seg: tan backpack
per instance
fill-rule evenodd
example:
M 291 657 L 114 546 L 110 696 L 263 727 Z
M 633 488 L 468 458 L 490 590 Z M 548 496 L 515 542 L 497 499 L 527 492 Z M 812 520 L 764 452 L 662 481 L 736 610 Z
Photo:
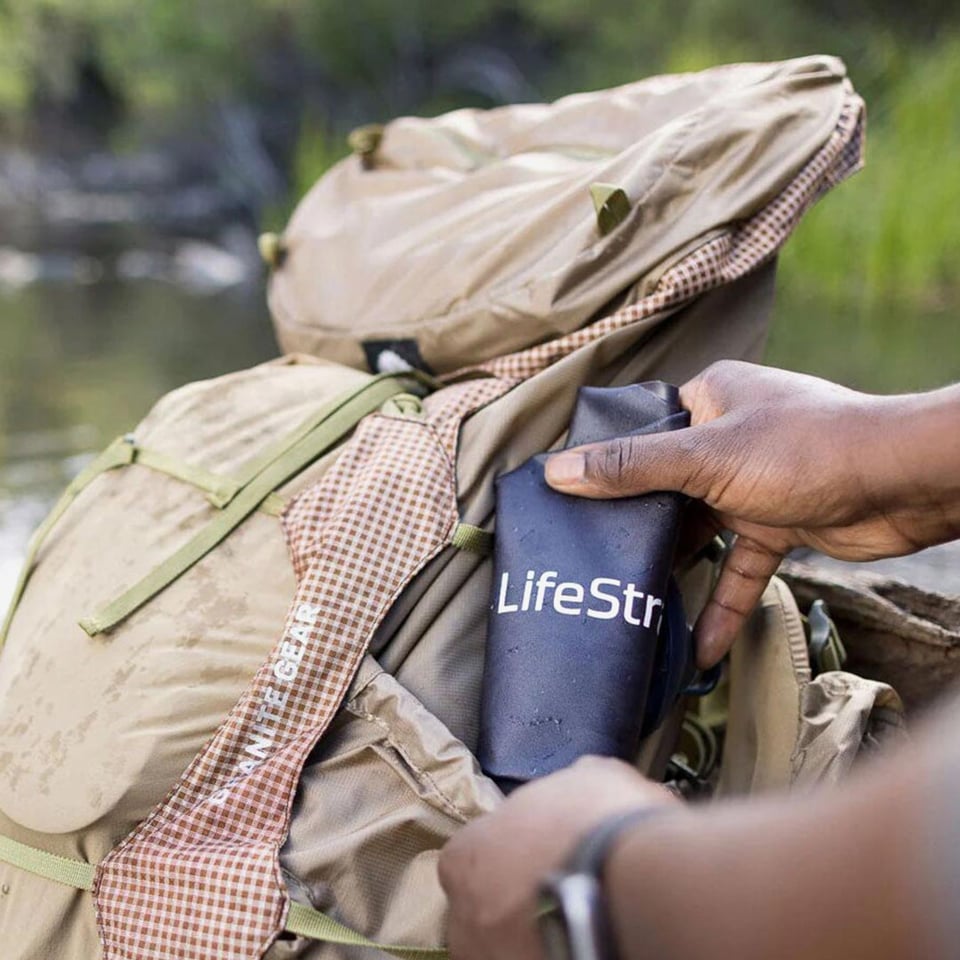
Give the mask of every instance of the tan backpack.
M 0 930 L 5 960 L 133 958 L 441 957 L 445 910 L 435 871 L 437 853 L 458 826 L 494 808 L 501 796 L 473 759 L 488 602 L 495 476 L 562 441 L 579 385 L 620 385 L 654 377 L 681 383 L 718 357 L 758 358 L 771 306 L 775 254 L 807 207 L 860 164 L 862 107 L 835 60 L 810 58 L 654 80 L 546 105 L 396 122 L 321 180 L 277 242 L 271 302 L 284 346 L 324 355 L 292 357 L 175 391 L 76 478 L 32 544 L 0 663 Z M 728 793 L 812 783 L 845 775 L 866 740 L 900 726 L 900 703 L 890 688 L 832 670 L 813 677 L 802 619 L 787 589 L 775 580 L 732 658 L 726 687 L 695 709 L 681 703 L 637 758 L 642 769 L 660 776 L 669 764 Z M 704 558 L 680 577 L 688 613 L 695 616 L 707 594 L 715 566 Z M 712 773 L 718 731 L 725 739 L 719 774 Z

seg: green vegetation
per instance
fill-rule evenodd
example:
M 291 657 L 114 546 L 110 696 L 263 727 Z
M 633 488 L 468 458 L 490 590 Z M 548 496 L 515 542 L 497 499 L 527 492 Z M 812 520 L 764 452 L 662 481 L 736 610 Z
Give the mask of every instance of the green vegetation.
M 823 289 L 869 303 L 895 296 L 921 300 L 934 307 L 960 295 L 960 195 L 960 117 L 956 106 L 960 99 L 960 37 L 951 37 L 911 55 L 909 67 L 871 117 L 868 132 L 867 167 L 811 215 L 799 231 L 784 259 L 790 268 L 814 278 Z
M 867 168 L 809 215 L 783 256 L 782 287 L 793 318 L 789 332 L 774 328 L 771 358 L 794 363 L 812 337 L 800 314 L 826 314 L 844 335 L 833 334 L 838 354 L 853 353 L 883 365 L 883 344 L 912 324 L 912 341 L 926 347 L 889 379 L 889 386 L 914 386 L 925 363 L 934 365 L 930 381 L 960 375 L 954 316 L 960 307 L 960 90 L 960 5 L 936 0 L 849 0 L 770 0 L 760 7 L 747 0 L 467 0 L 163 0 L 0 0 L 0 112 L 9 135 L 19 135 L 39 103 L 68 102 L 80 71 L 94 66 L 129 118 L 195 109 L 224 97 L 268 100 L 296 94 L 301 133 L 290 171 L 291 203 L 345 150 L 342 126 L 385 119 L 400 111 L 434 112 L 458 104 L 484 102 L 484 92 L 442 77 L 444 58 L 477 44 L 506 51 L 535 96 L 551 98 L 574 90 L 617 84 L 656 72 L 699 69 L 720 62 L 826 52 L 842 55 L 870 111 Z M 817 363 L 817 369 L 872 383 L 876 379 L 846 367 Z M 129 123 L 111 133 L 113 147 L 130 145 Z M 268 215 L 273 227 L 288 212 L 282 208 Z
M 51 0 L 1 0 L 0 5 L 0 109 L 16 111 L 27 107 L 38 89 L 58 93 L 68 89 L 78 66 L 91 55 L 134 107 L 179 106 L 207 98 L 255 91 L 259 83 L 269 82 L 270 58 L 277 53 L 300 56 L 333 80 L 363 86 L 384 87 L 393 60 L 402 46 L 427 50 L 478 31 L 500 3 L 486 0 L 461 0 L 452 4 L 437 0 L 363 0 L 347 3 L 334 0 Z

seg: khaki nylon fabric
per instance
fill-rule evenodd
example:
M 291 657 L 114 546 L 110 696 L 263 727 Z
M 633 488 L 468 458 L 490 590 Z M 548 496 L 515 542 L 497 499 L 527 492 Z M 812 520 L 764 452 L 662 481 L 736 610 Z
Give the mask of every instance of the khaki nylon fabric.
M 903 735 L 903 706 L 897 694 L 888 685 L 835 670 L 812 679 L 803 622 L 791 593 L 782 581 L 774 577 L 731 654 L 729 711 L 719 791 L 721 795 L 736 795 L 837 782 L 849 773 L 866 742 L 893 741 Z
M 76 624 L 154 567 L 218 513 L 200 492 L 166 476 L 135 465 L 103 475 L 80 496 L 51 534 L 12 624 L 0 674 L 0 809 L 27 828 L 60 834 L 88 827 L 109 812 L 113 831 L 124 834 L 143 818 L 176 779 L 231 706 L 265 656 L 270 637 L 285 612 L 295 582 L 278 519 L 254 513 L 218 551 L 207 556 L 143 609 L 106 635 L 90 638 Z M 331 398 L 367 381 L 361 373 L 312 360 L 305 363 L 267 364 L 243 373 L 189 386 L 162 399 L 135 434 L 145 445 L 230 476 Z M 329 461 L 321 461 L 299 477 L 287 494 L 317 480 Z
M 830 57 L 808 57 L 779 63 L 728 66 L 693 74 L 652 78 L 609 91 L 573 95 L 548 105 L 516 105 L 488 111 L 462 110 L 433 119 L 401 118 L 387 125 L 371 166 L 356 156 L 345 159 L 317 183 L 296 211 L 284 235 L 285 254 L 271 281 L 270 304 L 281 346 L 367 368 L 361 340 L 415 337 L 426 364 L 441 373 L 508 353 L 580 328 L 586 319 L 643 297 L 666 267 L 694 242 L 752 213 L 782 190 L 833 130 L 849 87 L 842 62 Z M 622 187 L 631 202 L 631 213 L 611 234 L 600 235 L 590 190 L 595 181 Z

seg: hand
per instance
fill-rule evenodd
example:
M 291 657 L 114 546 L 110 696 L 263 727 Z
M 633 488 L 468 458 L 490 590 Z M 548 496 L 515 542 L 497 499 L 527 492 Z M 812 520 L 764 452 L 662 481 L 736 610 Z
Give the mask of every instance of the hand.
M 517 789 L 497 812 L 471 823 L 456 834 L 442 852 L 439 864 L 440 880 L 450 902 L 448 942 L 452 960 L 544 960 L 536 927 L 537 891 L 546 874 L 559 867 L 581 837 L 609 814 L 645 806 L 679 803 L 669 791 L 644 779 L 635 769 L 619 761 L 589 757 L 560 772 Z
M 595 498 L 627 497 L 657 490 L 679 491 L 704 502 L 710 509 L 706 519 L 713 530 L 724 528 L 737 534 L 714 591 L 695 628 L 701 668 L 721 660 L 787 551 L 804 544 L 841 559 L 864 560 L 901 555 L 957 534 L 956 514 L 946 519 L 947 490 L 931 489 L 931 476 L 945 476 L 953 509 L 957 506 L 957 391 L 940 391 L 939 408 L 923 397 L 871 397 L 813 377 L 727 360 L 713 365 L 681 388 L 681 401 L 691 414 L 691 428 L 670 433 L 622 438 L 556 454 L 547 461 L 546 480 L 560 492 Z M 933 464 L 952 443 L 951 459 L 946 467 Z

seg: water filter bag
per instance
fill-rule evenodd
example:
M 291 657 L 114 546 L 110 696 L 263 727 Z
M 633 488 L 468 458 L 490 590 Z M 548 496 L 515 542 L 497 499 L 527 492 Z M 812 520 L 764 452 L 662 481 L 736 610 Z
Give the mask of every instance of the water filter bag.
M 483 770 L 506 788 L 555 771 L 590 753 L 632 759 L 642 736 L 661 720 L 690 678 L 693 663 L 691 640 L 671 574 L 683 497 L 666 492 L 613 500 L 591 500 L 557 493 L 544 482 L 545 455 L 538 455 L 498 479 L 494 572 L 483 686 L 479 756 Z M 689 425 L 689 415 L 681 409 L 677 388 L 659 381 L 616 388 L 581 388 L 566 447 L 629 435 L 680 429 Z

